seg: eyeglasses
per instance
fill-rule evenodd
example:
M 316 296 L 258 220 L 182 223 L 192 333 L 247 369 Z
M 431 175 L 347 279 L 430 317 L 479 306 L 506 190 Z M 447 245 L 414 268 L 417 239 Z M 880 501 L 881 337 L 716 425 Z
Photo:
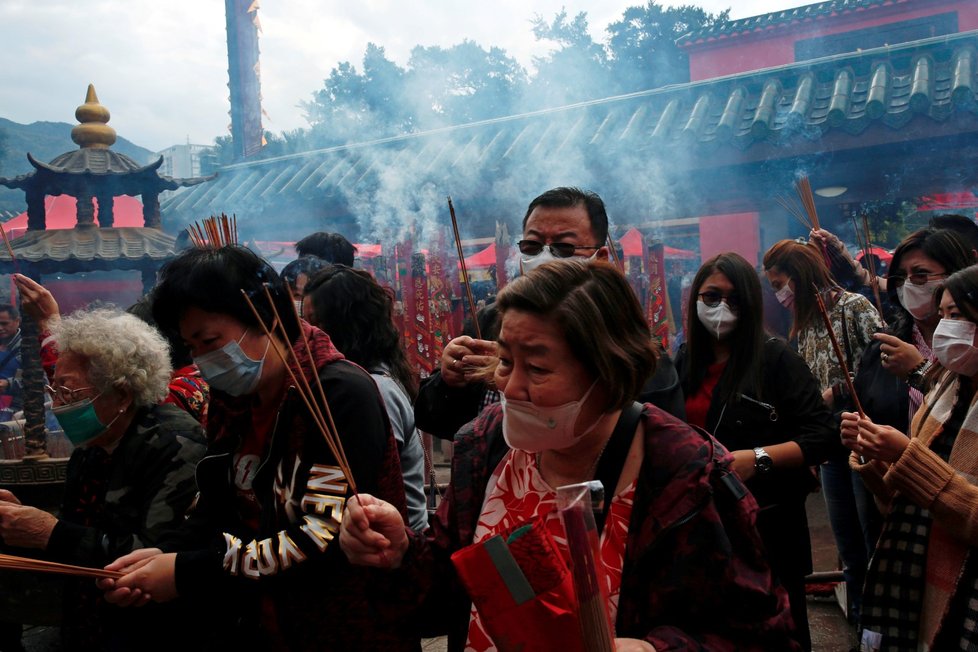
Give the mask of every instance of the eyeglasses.
M 534 240 L 520 240 L 516 243 L 522 255 L 535 256 L 541 253 L 544 247 L 548 247 L 553 256 L 560 258 L 566 258 L 574 256 L 578 250 L 588 250 L 600 248 L 603 245 L 585 246 L 580 246 L 564 242 L 558 242 L 547 244 Z
M 888 288 L 891 284 L 893 288 L 899 288 L 908 280 L 914 285 L 921 286 L 933 279 L 941 279 L 946 277 L 947 273 L 935 273 L 917 272 L 906 276 L 902 275 L 890 275 L 887 280 Z
M 77 396 L 78 393 L 95 389 L 92 386 L 73 389 L 62 386 L 55 386 L 45 385 L 45 390 L 55 399 L 62 404 L 70 404 L 80 399 Z
M 718 292 L 710 291 L 703 292 L 698 295 L 705 305 L 709 307 L 715 307 L 719 305 L 724 299 L 729 307 L 734 308 L 739 307 L 739 300 L 735 294 L 725 295 Z

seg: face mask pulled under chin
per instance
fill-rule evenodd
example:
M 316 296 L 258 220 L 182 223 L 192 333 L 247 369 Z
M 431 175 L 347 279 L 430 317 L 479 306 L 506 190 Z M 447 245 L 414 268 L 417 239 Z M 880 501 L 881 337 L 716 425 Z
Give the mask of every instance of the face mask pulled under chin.
M 566 261 L 582 259 L 581 257 L 573 256 L 566 258 L 558 258 L 553 255 L 548 246 L 544 246 L 539 254 L 532 256 L 521 254 L 520 257 L 521 274 L 527 274 L 539 267 L 549 262 L 556 261 Z M 595 253 L 585 259 L 592 260 L 596 258 L 598 252 L 596 250 Z
M 976 329 L 976 324 L 966 320 L 958 320 L 942 319 L 934 331 L 932 342 L 932 347 L 938 360 L 943 367 L 957 374 L 970 377 L 978 374 L 978 349 L 974 345 Z
M 238 341 L 230 341 L 222 348 L 193 359 L 205 381 L 212 387 L 233 396 L 247 395 L 255 390 L 260 379 L 264 362 L 270 342 L 266 346 L 265 352 L 259 360 L 252 359 L 245 354 Z
M 506 399 L 501 391 L 500 398 L 503 415 L 503 433 L 506 443 L 512 448 L 532 453 L 536 453 L 548 450 L 561 450 L 571 447 L 594 429 L 600 417 L 578 436 L 574 432 L 577 421 L 584 404 L 597 384 L 596 380 L 580 399 L 557 406 L 549 407 L 539 407 L 528 401 Z
M 719 340 L 724 339 L 736 328 L 738 317 L 730 308 L 725 301 L 721 301 L 718 305 L 711 307 L 706 305 L 702 300 L 697 300 L 697 315 L 700 321 L 710 334 Z
M 922 321 L 936 314 L 936 307 L 934 303 L 934 292 L 943 283 L 943 279 L 936 279 L 917 286 L 906 282 L 897 288 L 897 296 L 900 303 L 916 320 Z

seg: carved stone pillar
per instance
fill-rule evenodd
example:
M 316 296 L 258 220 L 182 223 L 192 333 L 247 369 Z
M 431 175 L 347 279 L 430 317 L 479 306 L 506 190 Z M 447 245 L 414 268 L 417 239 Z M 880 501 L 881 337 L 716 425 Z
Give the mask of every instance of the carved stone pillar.
M 22 317 L 21 326 L 21 369 L 23 385 L 23 408 L 25 420 L 25 459 L 38 459 L 47 457 L 44 399 L 44 387 L 47 382 L 41 363 L 40 354 L 39 327 L 35 320 L 21 310 Z M 39 275 L 25 271 L 25 273 L 39 281 Z
M 142 194 L 143 206 L 144 226 L 158 229 L 162 228 L 159 198 L 159 192 L 146 191 Z
M 94 226 L 94 206 L 91 194 L 79 194 L 76 198 L 76 214 L 77 222 L 75 227 L 90 226 Z
M 32 186 L 27 190 L 26 195 L 28 219 L 28 230 L 44 230 L 46 227 L 46 219 L 45 196 L 42 188 Z
M 113 226 L 114 222 L 114 197 L 109 193 L 97 195 L 98 207 L 98 222 L 100 227 L 105 228 L 109 228 Z

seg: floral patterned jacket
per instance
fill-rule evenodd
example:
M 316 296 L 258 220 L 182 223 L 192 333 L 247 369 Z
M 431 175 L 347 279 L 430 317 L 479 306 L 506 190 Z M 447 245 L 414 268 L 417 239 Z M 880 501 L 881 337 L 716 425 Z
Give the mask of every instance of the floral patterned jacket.
M 754 524 L 758 505 L 729 468 L 731 455 L 711 437 L 649 404 L 644 406 L 645 455 L 636 490 L 625 555 L 616 636 L 645 639 L 659 650 L 797 650 L 791 636 L 793 627 L 785 591 L 773 582 Z M 412 536 L 411 546 L 399 573 L 403 589 L 427 594 L 423 619 L 449 628 L 449 650 L 462 650 L 468 625 L 469 603 L 451 565 L 450 553 L 470 544 L 483 502 L 488 478 L 507 451 L 501 432 L 501 407 L 494 404 L 459 432 L 455 440 L 452 484 L 425 536 Z M 440 633 L 434 625 L 424 633 Z

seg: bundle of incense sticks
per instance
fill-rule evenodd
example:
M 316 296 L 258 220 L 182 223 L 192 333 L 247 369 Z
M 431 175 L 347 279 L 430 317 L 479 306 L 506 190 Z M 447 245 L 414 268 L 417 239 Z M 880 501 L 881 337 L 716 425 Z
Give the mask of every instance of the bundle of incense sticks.
M 241 292 L 264 333 L 271 342 L 271 346 L 283 363 L 301 399 L 309 411 L 317 427 L 323 436 L 338 465 L 343 472 L 353 493 L 357 495 L 357 487 L 344 449 L 333 419 L 329 405 L 317 371 L 309 342 L 304 330 L 300 330 L 311 369 L 311 375 L 315 377 L 316 395 L 299 364 L 299 360 L 272 297 L 269 284 L 264 283 L 264 292 L 274 318 L 273 324 L 271 329 L 261 317 L 255 305 L 243 288 Z M 298 377 L 294 372 L 285 353 L 281 349 L 272 332 L 272 328 L 275 328 L 280 340 L 285 343 L 289 355 L 299 369 Z M 289 290 L 289 301 L 296 319 L 296 323 L 300 323 L 300 317 L 292 294 Z
M 58 574 L 82 577 L 107 578 L 119 578 L 125 575 L 122 572 L 64 564 L 4 554 L 0 554 L 0 569 L 27 571 Z
M 810 231 L 816 231 L 821 228 L 815 205 L 815 201 L 810 182 L 806 175 L 798 179 L 795 184 L 796 193 L 800 201 L 800 205 L 783 195 L 778 195 L 774 198 L 785 209 L 803 226 Z M 833 253 L 822 242 L 822 252 L 826 265 L 831 271 Z
M 863 259 L 866 263 L 870 276 L 870 284 L 873 290 L 876 305 L 881 318 L 883 318 L 883 311 L 875 262 L 872 252 L 872 240 L 868 222 L 868 217 L 863 214 L 862 219 L 863 232 L 861 234 L 856 222 L 856 218 L 854 214 L 851 215 L 856 240 L 858 245 L 863 253 Z
M 188 231 L 194 245 L 199 248 L 219 248 L 225 246 L 238 244 L 236 216 L 229 217 L 222 213 L 220 217 L 212 216 L 201 221 L 188 225 Z
M 585 649 L 589 652 L 612 652 L 615 648 L 602 578 L 604 574 L 600 564 L 598 535 L 593 513 L 604 501 L 603 486 L 599 480 L 557 487 L 557 505 L 559 514 L 564 527 L 571 560 L 571 571 L 578 604 L 578 615 Z
M 818 309 L 828 333 L 836 356 L 838 360 L 846 382 L 848 390 L 852 398 L 857 411 L 862 418 L 866 416 L 856 393 L 848 367 L 844 355 L 837 338 L 820 292 L 817 286 L 813 284 L 813 289 L 817 302 Z
M 447 199 L 450 213 L 459 262 L 466 290 L 467 299 L 475 333 L 477 339 L 482 339 L 481 330 L 476 312 L 476 307 L 471 290 L 471 286 L 463 253 L 455 210 L 450 195 Z

